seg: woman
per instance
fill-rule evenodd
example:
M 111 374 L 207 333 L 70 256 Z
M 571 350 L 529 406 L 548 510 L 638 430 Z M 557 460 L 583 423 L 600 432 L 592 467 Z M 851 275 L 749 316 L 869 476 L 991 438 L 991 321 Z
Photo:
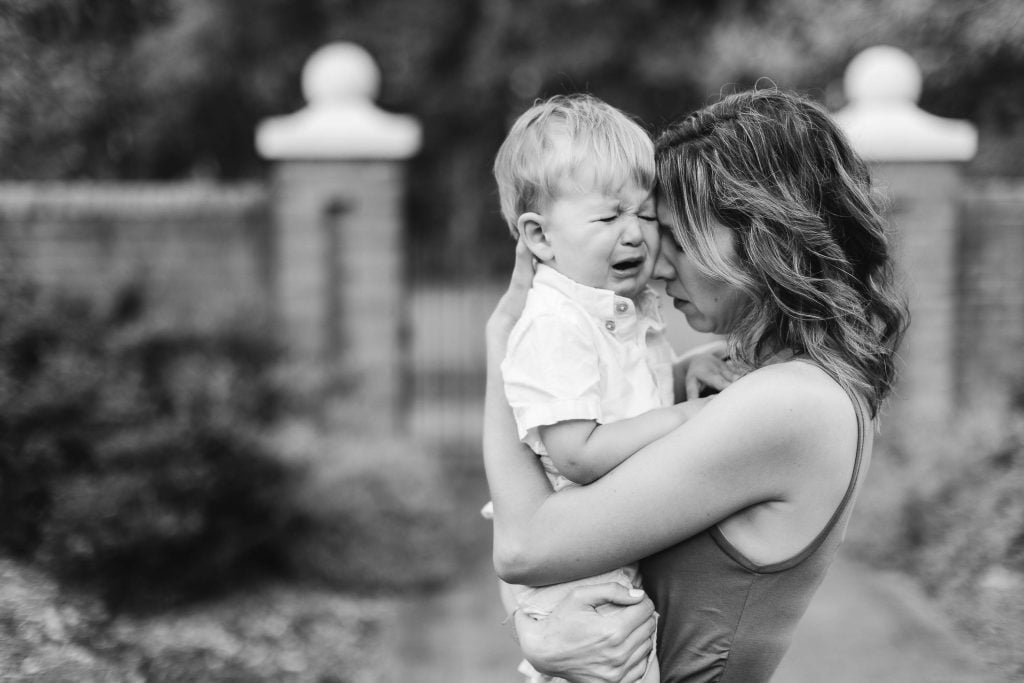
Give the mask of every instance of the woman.
M 793 630 L 838 548 L 871 454 L 874 419 L 895 378 L 895 352 L 906 325 L 905 305 L 895 292 L 884 221 L 872 201 L 869 174 L 826 111 L 811 101 L 776 89 L 732 94 L 670 127 L 657 139 L 658 215 L 663 233 L 655 275 L 694 330 L 725 335 L 733 358 L 750 371 L 710 401 L 685 425 L 634 455 L 594 484 L 553 495 L 535 458 L 517 442 L 497 366 L 529 285 L 530 268 L 522 250 L 510 288 L 487 324 L 488 368 L 484 455 L 495 511 L 495 568 L 503 580 L 532 585 L 566 581 L 639 560 L 645 586 L 658 612 L 658 651 L 663 681 L 767 681 L 783 656 Z M 543 623 L 515 615 L 525 656 L 542 672 L 575 680 L 637 681 L 643 673 L 644 637 L 653 628 L 649 608 L 612 586 L 572 595 Z

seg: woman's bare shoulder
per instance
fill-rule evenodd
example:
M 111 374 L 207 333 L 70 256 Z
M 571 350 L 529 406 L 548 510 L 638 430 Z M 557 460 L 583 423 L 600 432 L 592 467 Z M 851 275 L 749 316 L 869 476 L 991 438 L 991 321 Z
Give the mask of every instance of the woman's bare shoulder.
M 743 376 L 721 394 L 723 398 L 734 394 L 738 400 L 750 402 L 767 402 L 766 408 L 779 407 L 784 408 L 818 409 L 825 413 L 836 410 L 852 409 L 850 398 L 842 387 L 822 369 L 811 363 L 799 361 L 788 361 L 759 368 Z
M 823 436 L 855 427 L 855 412 L 850 398 L 840 385 L 816 365 L 800 361 L 789 361 L 763 367 L 749 373 L 735 382 L 709 404 L 708 410 L 718 413 L 725 419 L 746 430 L 751 430 L 767 439 L 765 445 L 775 442 L 786 447 L 779 452 L 797 455 L 805 450 L 791 447 L 799 443 L 818 444 Z
M 744 451 L 743 466 L 760 472 L 759 486 L 771 493 L 760 501 L 771 505 L 751 505 L 723 522 L 722 529 L 734 544 L 755 561 L 768 564 L 790 557 L 809 542 L 820 530 L 832 514 L 847 489 L 854 461 L 858 436 L 855 409 L 845 389 L 814 364 L 793 360 L 759 369 L 738 380 L 712 402 L 736 430 L 743 430 L 759 435 Z

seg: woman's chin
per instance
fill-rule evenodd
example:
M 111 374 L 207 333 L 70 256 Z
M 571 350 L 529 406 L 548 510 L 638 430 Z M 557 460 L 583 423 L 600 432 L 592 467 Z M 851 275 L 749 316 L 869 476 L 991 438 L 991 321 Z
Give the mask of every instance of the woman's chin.
M 692 310 L 689 312 L 680 308 L 684 315 L 690 328 L 699 333 L 714 333 L 714 326 L 707 318 Z

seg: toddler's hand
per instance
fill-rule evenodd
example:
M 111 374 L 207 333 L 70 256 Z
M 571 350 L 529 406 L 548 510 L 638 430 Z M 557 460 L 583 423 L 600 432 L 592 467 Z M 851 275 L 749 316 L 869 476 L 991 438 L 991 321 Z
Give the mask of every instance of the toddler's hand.
M 685 380 L 686 397 L 688 401 L 698 398 L 705 388 L 720 392 L 743 374 L 733 361 L 721 358 L 713 353 L 703 353 L 690 359 L 687 369 Z

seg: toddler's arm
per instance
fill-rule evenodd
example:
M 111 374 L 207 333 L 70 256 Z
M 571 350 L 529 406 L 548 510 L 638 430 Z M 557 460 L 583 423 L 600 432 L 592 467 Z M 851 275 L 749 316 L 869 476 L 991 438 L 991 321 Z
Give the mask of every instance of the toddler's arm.
M 571 481 L 583 485 L 596 480 L 625 460 L 638 450 L 667 434 L 682 424 L 702 406 L 705 401 L 689 401 L 669 407 L 655 409 L 634 417 L 605 424 L 600 424 L 592 420 L 569 420 L 550 425 L 540 427 L 539 432 L 549 455 L 560 473 Z

